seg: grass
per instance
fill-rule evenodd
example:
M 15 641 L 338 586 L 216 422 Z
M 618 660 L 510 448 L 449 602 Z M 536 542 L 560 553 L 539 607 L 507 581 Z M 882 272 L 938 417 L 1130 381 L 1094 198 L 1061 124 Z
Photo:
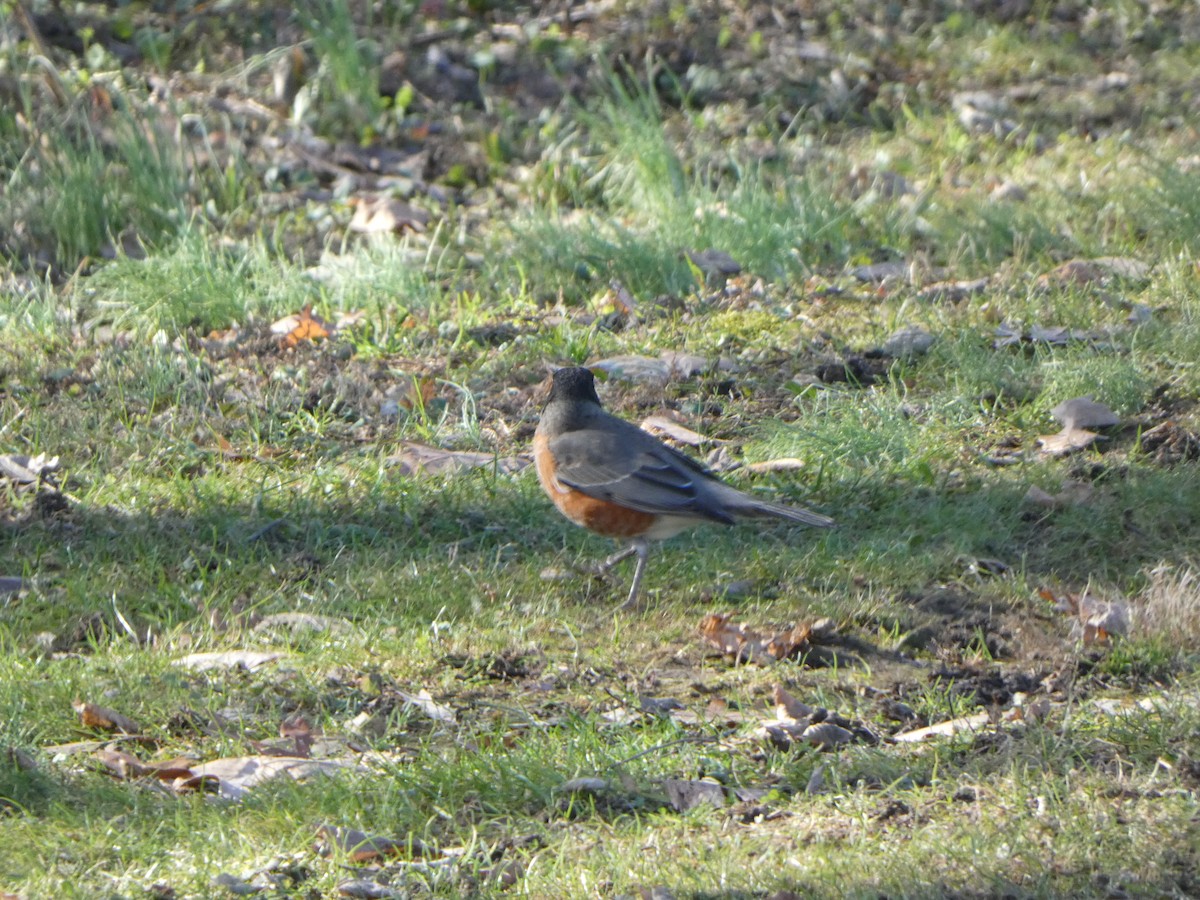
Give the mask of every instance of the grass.
M 658 70 L 601 70 L 575 101 L 502 126 L 514 159 L 491 154 L 483 183 L 459 190 L 425 234 L 346 236 L 350 212 L 330 175 L 319 198 L 285 156 L 193 156 L 185 133 L 162 127 L 131 80 L 111 121 L 31 102 L 0 115 L 7 240 L 0 298 L 0 453 L 59 456 L 58 491 L 0 479 L 0 575 L 27 581 L 0 605 L 0 814 L 9 842 L 0 859 L 0 889 L 22 897 L 211 896 L 233 877 L 282 895 L 333 896 L 350 876 L 432 896 L 623 896 L 663 887 L 678 897 L 1026 895 L 1030 896 L 1185 895 L 1196 892 L 1196 577 L 1189 549 L 1200 535 L 1195 366 L 1200 323 L 1186 224 L 1200 216 L 1184 139 L 1163 120 L 1189 52 L 1127 4 L 1095 12 L 1080 46 L 1063 42 L 1054 16 L 1029 29 L 961 13 L 907 24 L 867 10 L 889 50 L 831 6 L 814 19 L 814 40 L 922 73 L 922 86 L 893 78 L 866 105 L 831 81 L 763 86 L 750 106 L 733 88 L 774 65 L 773 51 L 728 9 L 715 24 L 670 11 L 640 21 L 664 35 L 727 27 L 724 91 L 702 100 Z M 447 476 L 400 474 L 407 444 L 527 453 L 547 365 L 668 350 L 699 353 L 725 366 L 663 385 L 604 382 L 605 404 L 630 420 L 672 411 L 746 462 L 795 457 L 798 469 L 725 474 L 738 487 L 836 515 L 831 533 L 767 523 L 695 530 L 653 551 L 645 585 L 653 605 L 642 615 L 615 614 L 628 568 L 606 583 L 566 571 L 613 549 L 556 517 L 531 475 L 486 467 Z M 355 763 L 349 773 L 253 786 L 239 803 L 114 775 L 82 740 L 110 739 L 79 723 L 77 699 L 133 717 L 144 739 L 112 743 L 144 762 L 265 755 L 295 715 L 310 723 L 314 755 Z M 378 96 L 378 50 L 416 14 L 403 3 L 361 23 L 350 6 L 329 4 L 330 30 L 297 19 L 315 63 L 312 97 L 338 97 L 310 122 L 300 102 L 282 116 L 352 142 L 412 140 Z M 1044 148 L 969 131 L 952 117 L 948 91 L 969 75 L 980 85 L 1020 84 L 1034 71 L 1054 71 L 1036 117 Z M 703 646 L 695 625 L 709 611 L 765 631 L 832 618 L 836 656 L 738 666 Z M 1138 121 L 1081 139 L 1063 86 L 1110 70 L 1093 59 L 1137 29 L 1157 50 L 1136 44 Z M 884 740 L 782 749 L 756 735 L 777 685 Z M 1038 455 L 1055 404 L 1088 393 L 1123 417 L 1098 444 L 1062 460 Z M 1133 611 L 1130 635 L 1083 647 L 1040 589 L 1126 599 Z M 430 848 L 367 864 L 314 849 L 320 826 L 350 827 Z M 1037 278 L 1073 255 L 1130 256 L 1154 265 L 1145 278 L 1042 286 Z M 364 314 L 327 340 L 288 347 L 268 324 L 309 304 L 323 318 Z M 984 710 L 994 718 L 976 733 L 920 744 L 892 743 L 896 733 Z M 181 667 L 190 653 L 240 650 L 283 653 L 261 669 Z M 937 337 L 927 354 L 890 361 L 874 351 L 892 331 L 911 324 Z M 726 789 L 723 807 L 675 808 L 666 779 L 703 780 Z M 999 324 L 1085 332 L 1066 344 L 993 345 Z M 746 270 L 723 285 L 692 267 L 683 250 L 729 252 Z M 918 282 L 862 283 L 849 269 L 894 258 L 916 263 Z M 926 299 L 922 281 L 989 276 L 985 292 L 958 302 Z M 0 56 L 30 98 L 42 89 L 26 52 L 6 36 Z M 902 174 L 912 192 L 856 191 L 859 170 Z M 1047 509 L 1025 495 L 1089 484 L 1086 499 Z M 636 318 L 609 315 L 611 280 L 637 298 Z M 154 56 L 155 67 L 196 63 L 183 37 Z M 436 113 L 436 98 L 416 92 L 404 120 Z M 539 24 L 545 52 L 579 39 Z M 424 691 L 455 716 L 437 720 L 412 699 Z M 1001 180 L 1019 182 L 1027 200 L 991 198 Z M 125 234 L 145 246 L 97 262 Z M 806 90 L 815 98 L 799 112 L 783 103 Z M 1121 713 L 1097 702 L 1150 700 Z M 55 138 L 23 152 L 30 130 Z

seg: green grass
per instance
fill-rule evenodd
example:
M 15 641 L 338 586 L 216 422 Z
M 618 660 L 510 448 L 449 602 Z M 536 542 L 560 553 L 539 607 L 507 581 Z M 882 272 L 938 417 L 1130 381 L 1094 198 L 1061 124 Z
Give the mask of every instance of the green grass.
M 531 111 L 510 91 L 504 54 L 479 62 L 485 109 L 455 106 L 419 77 L 402 123 L 378 94 L 382 50 L 427 14 L 403 3 L 370 12 L 332 3 L 246 34 L 229 57 L 204 57 L 185 28 L 145 62 L 199 79 L 211 62 L 221 91 L 262 93 L 279 26 L 316 67 L 293 108 L 259 120 L 210 121 L 183 88 L 155 114 L 137 78 L 111 82 L 118 109 L 97 120 L 91 57 L 59 62 L 71 106 L 53 105 L 24 45 L 0 44 L 0 75 L 12 72 L 23 104 L 1 110 L 0 453 L 59 456 L 59 493 L 0 480 L 0 576 L 26 578 L 25 590 L 0 602 L 0 889 L 24 897 L 213 896 L 218 875 L 275 882 L 269 894 L 329 897 L 356 875 L 432 896 L 624 896 L 666 887 L 675 897 L 849 897 L 1189 895 L 1196 892 L 1197 601 L 1199 320 L 1189 224 L 1200 216 L 1187 140 L 1170 122 L 1194 53 L 1142 7 L 1112 2 L 1092 12 L 1079 39 L 1065 37 L 1074 6 L 1013 23 L 983 14 L 821 6 L 806 33 L 845 63 L 841 74 L 776 69 L 789 56 L 740 11 L 622 10 L 623 21 L 692 47 L 700 69 L 593 65 L 578 47 L 591 24 L 527 23 L 541 59 L 565 76 L 590 66 L 575 98 Z M 530 470 L 400 475 L 406 444 L 527 454 L 548 365 L 670 350 L 701 354 L 724 367 L 664 385 L 603 382 L 605 404 L 629 420 L 671 411 L 745 463 L 793 456 L 798 469 L 724 475 L 743 490 L 835 515 L 832 532 L 766 522 L 697 529 L 654 549 L 646 579 L 647 613 L 615 613 L 631 569 L 602 581 L 569 571 L 613 550 L 555 515 Z M 267 782 L 236 803 L 108 774 L 94 754 L 52 748 L 103 736 L 79 723 L 76 699 L 132 716 L 145 739 L 115 744 L 143 761 L 256 756 L 298 714 L 320 734 L 314 753 L 357 764 L 338 776 Z M 701 643 L 696 623 L 712 611 L 768 633 L 830 617 L 840 635 L 835 656 L 738 666 Z M 276 140 L 286 122 L 352 145 L 429 151 L 422 179 L 379 181 L 369 172 L 310 170 Z M 755 735 L 777 686 L 885 739 L 783 750 Z M 958 84 L 1018 88 L 1033 78 L 1043 93 L 1013 111 L 1045 144 L 967 131 L 948 103 Z M 1043 459 L 1036 438 L 1058 430 L 1049 409 L 1087 393 L 1123 417 L 1101 442 L 1067 459 Z M 1083 647 L 1041 590 L 1128 601 L 1129 636 Z M 353 236 L 347 197 L 392 192 L 436 212 L 426 234 Z M 431 857 L 364 864 L 313 849 L 322 824 L 426 843 Z M 1037 282 L 1067 258 L 1128 255 L 1153 266 L 1147 277 L 1065 287 Z M 308 305 L 327 321 L 358 311 L 362 319 L 324 341 L 289 347 L 268 325 Z M 890 742 L 895 733 L 990 708 L 996 719 L 977 734 L 913 745 Z M 176 664 L 187 653 L 269 649 L 285 656 L 260 668 L 193 671 Z M 727 808 L 674 809 L 663 780 L 704 778 L 727 788 Z M 488 49 L 513 9 L 454 7 L 452 24 Z M 937 336 L 928 354 L 884 361 L 873 349 L 908 324 Z M 1001 325 L 1078 331 L 1067 345 L 993 346 Z M 745 270 L 725 284 L 704 280 L 684 251 L 727 251 Z M 859 283 L 850 268 L 897 258 L 913 263 L 914 282 Z M 986 291 L 957 302 L 923 298 L 925 282 L 989 276 Z M 1127 65 L 1138 73 L 1129 94 L 1082 91 L 1085 80 Z M 1083 481 L 1092 492 L 1051 510 L 1025 499 L 1031 485 L 1053 493 Z M 637 299 L 636 318 L 611 317 L 604 296 L 616 279 Z M 424 690 L 456 716 L 437 722 L 407 700 Z M 912 192 L 859 191 L 883 172 L 903 176 Z M 452 171 L 479 150 L 481 184 L 468 187 Z M 316 632 L 270 619 L 281 613 L 321 617 Z M 1108 713 L 1096 701 L 1148 699 L 1158 705 Z M 859 380 L 824 383 L 816 375 L 858 366 Z M 1020 184 L 1027 199 L 992 198 L 1003 180 Z M 684 714 L 656 715 L 647 698 L 675 700 Z M 1148 450 L 1145 435 L 1161 425 L 1175 438 Z M 605 780 L 596 792 L 562 789 L 583 777 Z M 454 65 L 474 58 L 443 34 Z M 707 46 L 722 47 L 721 67 L 699 60 Z

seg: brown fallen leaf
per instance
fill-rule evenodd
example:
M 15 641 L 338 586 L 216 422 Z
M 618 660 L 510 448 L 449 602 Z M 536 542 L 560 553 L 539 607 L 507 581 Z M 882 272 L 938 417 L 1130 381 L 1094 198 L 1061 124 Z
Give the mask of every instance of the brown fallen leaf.
M 1038 436 L 1038 451 L 1049 458 L 1057 458 L 1065 456 L 1089 446 L 1101 437 L 1094 432 L 1079 428 L 1064 428 L 1061 432 L 1051 435 Z
M 1092 595 L 1086 591 L 1081 594 L 1065 592 L 1060 595 L 1047 588 L 1041 588 L 1038 593 L 1041 597 L 1054 605 L 1055 610 L 1072 617 L 1072 634 L 1086 646 L 1109 642 L 1114 638 L 1127 636 L 1130 630 L 1131 618 L 1129 605 L 1124 601 L 1106 601 Z
M 1139 260 L 1127 257 L 1099 257 L 1091 259 L 1076 258 L 1063 263 L 1051 271 L 1039 276 L 1036 283 L 1039 288 L 1059 287 L 1088 285 L 1093 283 L 1106 284 L 1116 278 L 1135 280 L 1143 280 L 1149 276 L 1151 266 Z
M 215 669 L 230 669 L 239 668 L 248 671 L 253 671 L 267 664 L 283 658 L 284 654 L 278 652 L 262 651 L 236 650 L 220 652 L 205 652 L 190 654 L 173 661 L 173 665 L 199 671 L 207 671 Z
M 811 649 L 810 641 L 811 627 L 806 624 L 800 624 L 788 630 L 772 635 L 764 635 L 744 624 L 733 624 L 731 614 L 712 613 L 703 617 L 699 624 L 700 633 L 704 640 L 738 662 L 751 662 L 765 664 L 801 655 Z
M 941 302 L 958 303 L 967 298 L 983 292 L 987 287 L 990 280 L 986 277 L 967 281 L 947 281 L 931 283 L 922 288 L 916 295 L 918 299 L 930 302 Z
M 494 469 L 505 474 L 519 472 L 531 463 L 527 457 L 498 457 L 493 453 L 449 450 L 405 441 L 400 452 L 385 459 L 385 465 L 397 467 L 402 475 L 417 476 L 453 475 L 476 469 Z
M 448 723 L 454 723 L 458 720 L 454 710 L 433 700 L 428 690 L 422 689 L 418 694 L 414 695 L 401 692 L 396 692 L 405 700 L 406 704 L 417 708 L 429 718 L 433 720 Z
M 1090 499 L 1094 491 L 1093 485 L 1087 482 L 1068 480 L 1063 483 L 1061 491 L 1054 495 L 1035 485 L 1030 486 L 1023 499 L 1026 504 L 1041 507 L 1045 509 L 1057 509 L 1086 504 Z
M 336 852 L 344 853 L 351 862 L 364 862 L 394 856 L 419 857 L 429 854 L 429 848 L 419 839 L 411 838 L 400 840 L 374 835 L 355 829 L 336 825 L 322 824 L 316 830 L 318 839 L 315 849 L 324 858 Z
M 280 736 L 291 740 L 294 746 L 294 756 L 301 758 L 310 758 L 313 741 L 320 733 L 319 729 L 315 729 L 303 714 L 294 714 L 283 719 L 280 724 Z
M 190 761 L 182 758 L 149 763 L 143 762 L 128 752 L 109 747 L 103 747 L 96 750 L 93 755 L 112 774 L 123 781 L 144 777 L 152 777 L 162 781 L 173 781 L 177 779 L 191 777 Z
M 800 720 L 812 716 L 813 708 L 801 702 L 785 690 L 782 685 L 776 684 L 773 688 L 772 697 L 776 707 L 777 718 L 782 719 L 788 718 Z
M 610 288 L 608 296 L 614 308 L 624 316 L 636 316 L 638 303 L 633 296 L 620 280 L 615 279 L 610 282 Z
M 226 799 L 241 800 L 254 787 L 286 774 L 297 781 L 317 775 L 329 775 L 344 771 L 354 771 L 362 768 L 354 764 L 333 760 L 315 760 L 302 758 L 258 755 L 217 759 L 191 766 L 191 777 L 173 784 L 177 791 L 215 788 L 216 792 Z
M 312 342 L 327 338 L 333 332 L 329 324 L 312 313 L 312 303 L 305 305 L 299 313 L 287 316 L 273 323 L 270 327 L 271 333 L 280 336 L 280 345 L 285 348 L 294 348 L 301 342 L 306 340 Z
M 425 231 L 430 218 L 430 213 L 389 196 L 362 196 L 350 198 L 348 202 L 355 210 L 349 225 L 350 231 L 366 234 L 415 232 L 420 234 Z
M 71 704 L 80 716 L 81 724 L 85 727 L 105 731 L 134 735 L 141 733 L 141 728 L 135 721 L 113 710 L 77 699 Z
M 990 721 L 990 716 L 986 711 L 971 715 L 941 722 L 925 727 L 900 733 L 893 736 L 892 740 L 903 743 L 911 743 L 924 741 L 934 737 L 944 737 L 953 736 L 963 732 L 975 732 L 985 727 Z
M 702 435 L 666 416 L 660 415 L 651 415 L 641 421 L 640 428 L 652 434 L 663 435 L 677 442 L 691 446 L 700 446 L 706 443 L 717 444 L 722 444 L 727 442 Z
M 793 457 L 784 457 L 747 464 L 746 468 L 750 471 L 756 473 L 787 472 L 806 468 L 807 464 L 805 460 Z
M 606 779 L 595 777 L 581 777 L 571 779 L 557 786 L 554 790 L 561 793 L 574 793 L 598 795 L 608 790 L 610 785 Z
M 430 403 L 437 395 L 438 385 L 436 379 L 424 376 L 413 376 L 407 383 L 399 386 L 398 396 L 390 397 L 402 408 L 409 411 L 426 409 Z

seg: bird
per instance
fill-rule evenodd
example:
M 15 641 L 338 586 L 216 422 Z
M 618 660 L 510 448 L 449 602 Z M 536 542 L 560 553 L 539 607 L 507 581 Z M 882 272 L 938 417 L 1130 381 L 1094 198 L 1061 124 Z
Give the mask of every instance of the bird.
M 751 496 L 720 480 L 712 471 L 637 426 L 605 411 L 596 392 L 594 374 L 588 367 L 562 367 L 553 372 L 551 389 L 533 439 L 533 455 L 539 482 L 558 510 L 570 521 L 600 535 L 627 541 L 627 545 L 598 566 L 600 574 L 635 554 L 638 559 L 627 599 L 618 609 L 636 610 L 651 542 L 665 540 L 693 526 L 706 523 L 730 525 L 743 518 L 777 518 L 824 529 L 836 525 L 833 519 L 807 509 L 766 501 Z

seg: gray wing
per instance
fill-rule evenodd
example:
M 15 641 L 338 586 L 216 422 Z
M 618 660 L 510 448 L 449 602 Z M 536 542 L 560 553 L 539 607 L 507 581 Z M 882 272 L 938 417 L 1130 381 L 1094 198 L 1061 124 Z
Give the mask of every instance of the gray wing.
M 734 517 L 714 487 L 740 495 L 736 490 L 722 484 L 700 464 L 658 441 L 635 426 L 625 423 L 627 428 L 597 430 L 591 429 L 569 432 L 552 440 L 549 447 L 556 461 L 555 474 L 559 481 L 590 496 L 643 512 L 691 516 L 727 524 L 733 523 Z

